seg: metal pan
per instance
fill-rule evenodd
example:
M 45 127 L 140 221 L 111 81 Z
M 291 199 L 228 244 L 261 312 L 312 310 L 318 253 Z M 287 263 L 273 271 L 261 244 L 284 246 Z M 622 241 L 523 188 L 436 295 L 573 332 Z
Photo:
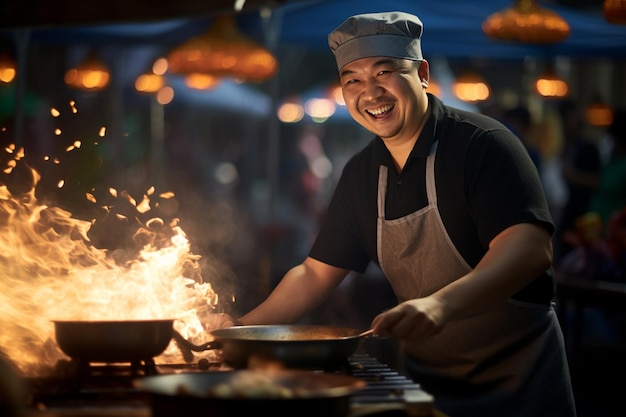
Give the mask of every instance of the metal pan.
M 331 369 L 341 365 L 356 351 L 363 336 L 359 330 L 343 327 L 308 325 L 270 325 L 238 326 L 210 331 L 213 341 L 202 345 L 195 345 L 185 339 L 173 329 L 173 319 L 162 320 L 114 321 L 54 321 L 56 341 L 60 349 L 71 358 L 92 362 L 127 362 L 147 360 L 159 355 L 164 351 L 173 338 L 186 356 L 187 361 L 194 358 L 190 351 L 221 350 L 222 361 L 235 368 L 246 368 L 253 359 L 279 362 L 286 368 L 314 368 Z
M 199 373 L 187 373 L 149 376 L 138 378 L 133 381 L 133 386 L 149 395 L 153 417 L 202 416 L 220 417 L 225 416 L 248 416 L 271 415 L 275 417 L 311 416 L 344 417 L 350 413 L 350 395 L 366 386 L 366 382 L 347 375 L 314 372 L 303 370 L 276 370 L 272 371 L 234 370 Z M 276 395 L 276 386 L 295 395 L 288 397 Z M 223 390 L 215 389 L 218 385 L 227 387 L 229 395 L 225 395 Z
M 191 345 L 175 335 L 176 341 L 192 350 L 199 351 L 209 349 L 221 349 L 222 359 L 225 363 L 235 368 L 246 368 L 251 360 L 256 359 L 276 361 L 289 368 L 318 368 L 331 369 L 345 363 L 350 356 L 355 353 L 363 336 L 362 332 L 353 328 L 318 325 L 252 325 L 250 326 L 238 326 L 214 330 L 209 333 L 214 337 L 214 341 L 200 346 Z
M 163 320 L 109 321 L 54 321 L 56 342 L 61 351 L 71 358 L 92 362 L 127 362 L 147 360 L 159 355 L 166 349 L 172 338 L 174 320 Z

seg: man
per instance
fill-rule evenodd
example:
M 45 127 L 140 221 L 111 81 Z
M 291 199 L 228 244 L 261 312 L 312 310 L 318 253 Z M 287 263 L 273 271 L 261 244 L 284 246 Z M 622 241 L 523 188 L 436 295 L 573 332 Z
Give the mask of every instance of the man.
M 422 21 L 408 13 L 394 12 L 358 15 L 348 19 L 329 35 L 329 45 L 336 59 L 346 105 L 352 117 L 376 136 L 369 144 L 346 164 L 315 242 L 305 261 L 289 270 L 268 298 L 237 321 L 241 324 L 276 324 L 297 322 L 324 300 L 351 271 L 364 272 L 370 260 L 378 264 L 392 285 L 400 304 L 374 318 L 372 325 L 375 333 L 401 339 L 406 351 L 407 372 L 434 397 L 437 408 L 450 416 L 575 416 L 575 410 L 562 336 L 552 303 L 554 285 L 551 274 L 551 236 L 553 226 L 538 174 L 521 141 L 500 123 L 488 117 L 447 107 L 439 99 L 425 92 L 429 81 L 429 66 L 421 52 Z

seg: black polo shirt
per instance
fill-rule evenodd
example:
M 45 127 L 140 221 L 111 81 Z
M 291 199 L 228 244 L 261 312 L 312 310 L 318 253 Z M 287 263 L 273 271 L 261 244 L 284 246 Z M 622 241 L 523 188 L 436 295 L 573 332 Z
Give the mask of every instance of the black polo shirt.
M 439 141 L 435 165 L 435 178 L 439 210 L 445 227 L 453 243 L 469 265 L 474 267 L 484 255 L 491 240 L 504 229 L 515 224 L 530 222 L 540 224 L 553 234 L 554 227 L 538 173 L 521 140 L 499 122 L 482 114 L 467 112 L 444 105 L 436 96 L 428 95 L 431 114 L 402 172 L 397 172 L 389 152 L 380 138 L 376 137 L 362 150 L 353 156 L 345 166 L 330 203 L 321 228 L 309 254 L 313 258 L 334 266 L 363 273 L 371 261 L 378 263 L 376 245 L 378 169 L 381 164 L 389 167 L 386 201 L 386 219 L 393 219 L 405 216 L 427 205 L 425 177 L 426 159 L 433 141 Z M 554 283 L 550 269 L 514 297 L 521 300 L 548 303 L 554 295 Z

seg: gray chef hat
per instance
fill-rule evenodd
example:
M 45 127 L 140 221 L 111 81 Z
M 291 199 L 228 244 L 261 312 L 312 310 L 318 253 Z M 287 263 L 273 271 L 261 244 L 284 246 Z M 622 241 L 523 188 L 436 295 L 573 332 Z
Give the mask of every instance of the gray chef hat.
M 420 40 L 423 30 L 422 22 L 418 17 L 404 12 L 386 12 L 355 15 L 349 18 L 328 35 L 328 43 L 335 56 L 339 70 L 345 65 L 355 60 L 367 57 L 382 56 L 413 60 L 422 60 Z

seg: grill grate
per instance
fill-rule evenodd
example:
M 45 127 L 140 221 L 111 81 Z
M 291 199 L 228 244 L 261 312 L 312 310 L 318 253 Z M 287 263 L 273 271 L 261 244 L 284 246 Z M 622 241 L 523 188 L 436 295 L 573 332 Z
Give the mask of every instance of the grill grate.
M 421 389 L 421 386 L 378 360 L 366 354 L 355 354 L 349 361 L 351 367 L 350 374 L 367 382 L 366 388 L 354 394 L 352 400 L 352 408 L 356 411 L 361 410 L 374 411 L 378 409 L 397 409 L 402 410 L 411 416 L 431 416 L 434 411 L 433 397 Z
M 27 417 L 49 417 L 40 410 L 55 410 L 54 417 L 75 416 L 77 410 L 89 409 L 99 416 L 132 417 L 146 417 L 147 397 L 141 392 L 132 388 L 132 380 L 139 375 L 155 372 L 163 374 L 182 372 L 218 372 L 224 368 L 218 363 L 211 363 L 207 367 L 194 364 L 166 365 L 157 365 L 155 371 L 151 367 L 138 372 L 133 365 L 121 364 L 106 366 L 93 366 L 87 374 L 81 366 L 79 374 L 69 372 L 50 378 L 41 378 L 30 381 L 34 411 Z M 331 372 L 348 374 L 367 382 L 367 387 L 351 396 L 351 416 L 366 415 L 370 412 L 398 410 L 400 415 L 417 416 L 432 416 L 434 411 L 433 399 L 431 395 L 423 391 L 419 385 L 377 359 L 364 353 L 352 356 L 341 368 L 332 371 L 312 370 L 314 372 Z M 75 371 L 77 367 L 68 367 Z

